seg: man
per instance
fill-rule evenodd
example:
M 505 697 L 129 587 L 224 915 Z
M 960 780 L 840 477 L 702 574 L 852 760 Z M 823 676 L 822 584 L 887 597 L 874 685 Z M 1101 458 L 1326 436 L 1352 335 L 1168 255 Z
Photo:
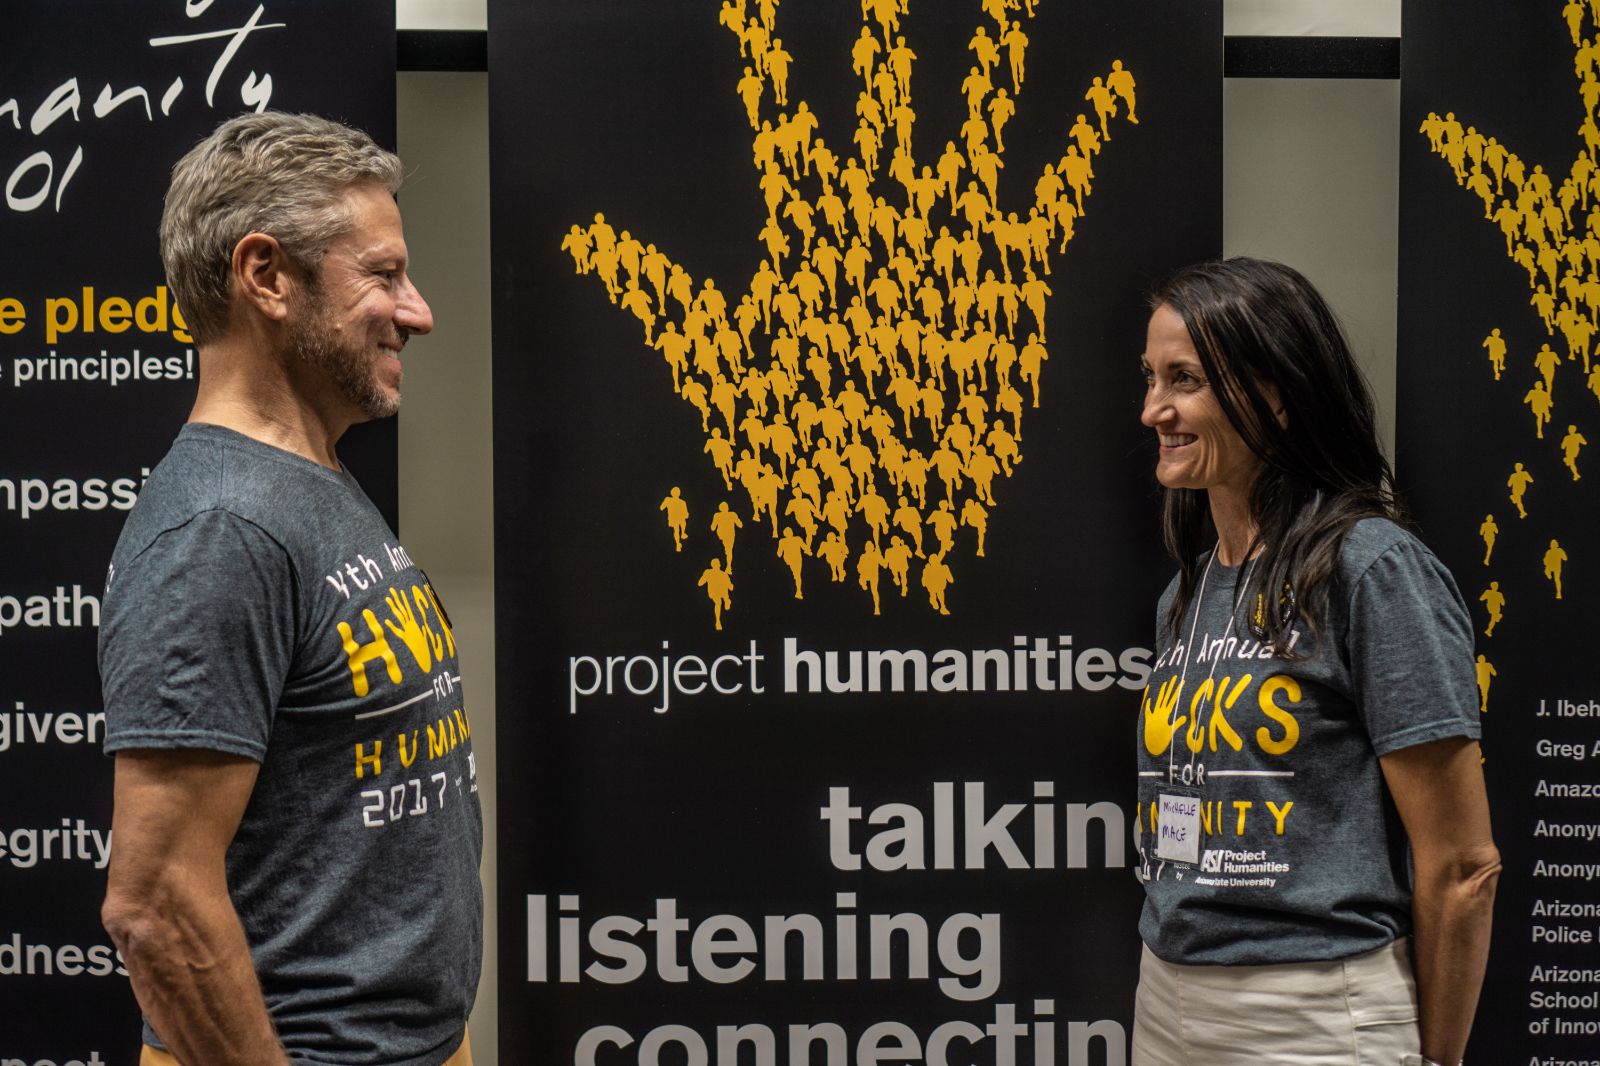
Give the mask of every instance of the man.
M 143 1064 L 469 1064 L 464 1035 L 481 961 L 481 814 L 451 626 L 436 593 L 334 452 L 349 425 L 396 412 L 406 338 L 432 329 L 431 312 L 407 275 L 407 253 L 395 200 L 402 165 L 361 133 L 315 117 L 266 113 L 229 120 L 175 166 L 161 226 L 162 260 L 199 350 L 199 388 L 189 421 L 149 480 L 119 539 L 108 576 L 100 656 L 107 719 L 105 749 L 116 756 L 114 838 L 103 918 L 124 959 L 145 1020 Z

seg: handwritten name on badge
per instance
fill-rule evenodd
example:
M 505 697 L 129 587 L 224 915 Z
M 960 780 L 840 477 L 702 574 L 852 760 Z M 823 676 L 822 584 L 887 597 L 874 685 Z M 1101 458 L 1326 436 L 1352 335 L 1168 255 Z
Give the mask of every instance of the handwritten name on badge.
M 1201 803 L 1197 796 L 1164 793 L 1159 795 L 1158 835 L 1156 853 L 1159 859 L 1191 863 L 1198 863 L 1200 836 L 1199 812 Z

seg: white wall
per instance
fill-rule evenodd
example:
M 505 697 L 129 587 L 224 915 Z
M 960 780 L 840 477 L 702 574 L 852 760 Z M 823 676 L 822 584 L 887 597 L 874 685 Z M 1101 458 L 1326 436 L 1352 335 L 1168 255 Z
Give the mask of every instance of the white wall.
M 1400 36 L 1401 0 L 1224 0 L 1224 33 L 1230 35 L 1298 36 L 1303 35 L 1341 36 Z
M 435 313 L 435 333 L 413 339 L 407 348 L 403 406 L 399 421 L 400 531 L 412 555 L 423 562 L 454 623 L 472 725 L 485 827 L 485 961 L 471 1032 L 477 1066 L 497 1066 L 495 851 L 495 658 L 493 621 L 492 456 L 490 369 L 487 78 L 483 73 L 403 73 L 398 76 L 399 151 L 409 173 L 400 197 L 414 279 Z
M 1400 0 L 1224 0 L 1224 33 L 1238 35 L 1398 36 L 1400 31 Z M 397 21 L 401 29 L 485 29 L 487 0 L 397 0 Z
M 459 30 L 484 30 L 486 26 L 486 12 L 487 0 L 396 0 L 397 25 L 399 29 Z
M 1381 436 L 1387 453 L 1393 457 L 1398 230 L 1399 81 L 1262 79 L 1228 79 L 1224 89 L 1224 253 L 1279 259 L 1300 270 L 1317 286 L 1339 314 L 1378 398 Z

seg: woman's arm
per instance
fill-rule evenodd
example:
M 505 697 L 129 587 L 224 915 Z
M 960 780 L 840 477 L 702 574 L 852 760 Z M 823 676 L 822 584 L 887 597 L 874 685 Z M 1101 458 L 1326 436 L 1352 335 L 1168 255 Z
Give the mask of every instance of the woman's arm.
M 1493 841 L 1478 743 L 1466 738 L 1449 738 L 1398 750 L 1380 758 L 1382 771 L 1409 838 L 1415 868 L 1413 898 L 1414 941 L 1421 1022 L 1422 1055 L 1446 1066 L 1454 1066 L 1462 1060 L 1481 988 L 1489 948 L 1493 903 L 1501 862 Z

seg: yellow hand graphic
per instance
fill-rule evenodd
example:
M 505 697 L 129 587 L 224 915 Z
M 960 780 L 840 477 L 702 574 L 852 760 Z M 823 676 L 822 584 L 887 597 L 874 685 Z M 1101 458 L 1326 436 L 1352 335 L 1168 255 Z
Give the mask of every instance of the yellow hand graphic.
M 708 456 L 727 490 L 742 488 L 753 528 L 767 530 L 800 595 L 802 567 L 827 567 L 831 581 L 842 581 L 849 555 L 878 613 L 878 569 L 887 568 L 902 596 L 914 580 L 928 591 L 929 609 L 947 614 L 946 589 L 956 583 L 947 559 L 963 526 L 973 530 L 959 546 L 981 557 L 996 485 L 1021 463 L 1023 390 L 1039 405 L 1051 251 L 1064 252 L 1093 187 L 1093 159 L 1111 137 L 1111 119 L 1134 123 L 1135 76 L 1118 61 L 1084 94 L 1099 130 L 1080 113 L 1060 157 L 1031 183 L 1033 201 L 1002 206 L 997 185 L 1004 162 L 1003 128 L 1017 112 L 1034 3 L 986 0 L 971 48 L 977 60 L 956 89 L 966 114 L 958 142 L 914 147 L 913 75 L 918 58 L 901 31 L 908 0 L 863 0 L 861 32 L 848 45 L 849 77 L 858 87 L 853 133 L 827 142 L 807 101 L 789 96 L 795 58 L 784 48 L 774 0 L 752 15 L 743 0 L 723 0 L 715 19 L 736 38 L 743 71 L 733 87 L 753 131 L 752 162 L 767 214 L 756 226 L 753 276 L 743 291 L 694 278 L 684 266 L 597 213 L 588 225 L 573 225 L 561 243 L 580 275 L 597 275 L 611 300 L 641 323 L 646 345 L 661 355 L 674 391 L 699 413 Z M 732 597 L 728 571 L 718 561 L 701 575 L 717 626 Z M 940 551 L 926 553 L 920 539 L 924 525 L 938 532 Z M 820 519 L 829 530 L 824 550 L 810 551 Z
M 433 667 L 429 636 L 404 594 L 391 587 L 386 596 L 386 601 L 393 618 L 385 621 L 386 628 L 404 643 L 422 671 L 427 672 Z
M 1188 720 L 1188 715 L 1175 716 L 1182 687 L 1180 680 L 1175 675 L 1162 684 L 1158 691 L 1155 703 L 1151 703 L 1147 685 L 1143 701 L 1143 733 L 1145 749 L 1153 756 L 1157 756 L 1168 750 L 1176 734 Z
M 1530 427 L 1535 442 L 1545 440 L 1559 404 L 1564 412 L 1576 409 L 1578 392 L 1589 391 L 1600 399 L 1600 362 L 1593 358 L 1592 343 L 1600 328 L 1600 224 L 1595 213 L 1600 206 L 1600 60 L 1600 9 L 1572 2 L 1562 11 L 1575 51 L 1574 68 L 1583 109 L 1575 160 L 1564 172 L 1525 161 L 1504 142 L 1460 121 L 1454 112 L 1430 112 L 1417 131 L 1428 138 L 1430 149 L 1447 163 L 1457 184 L 1482 202 L 1484 220 L 1504 235 L 1507 256 L 1526 273 L 1530 305 L 1545 333 L 1534 355 L 1506 357 L 1515 348 L 1497 327 L 1482 342 L 1495 383 L 1521 369 L 1526 376 L 1498 386 L 1524 410 L 1507 409 L 1505 417 Z M 1552 432 L 1566 476 L 1579 481 L 1578 457 L 1587 440 L 1574 416 L 1563 434 Z M 1528 489 L 1537 482 L 1527 463 L 1517 462 L 1505 484 L 1519 520 L 1529 518 Z M 1558 599 L 1561 595 L 1561 568 L 1568 556 L 1553 537 L 1541 561 Z M 1489 566 L 1499 528 L 1489 514 L 1477 531 L 1485 545 L 1484 565 Z M 1488 636 L 1497 627 L 1503 602 L 1497 581 L 1490 584 Z M 1479 681 L 1485 697 L 1492 668 L 1479 656 Z

